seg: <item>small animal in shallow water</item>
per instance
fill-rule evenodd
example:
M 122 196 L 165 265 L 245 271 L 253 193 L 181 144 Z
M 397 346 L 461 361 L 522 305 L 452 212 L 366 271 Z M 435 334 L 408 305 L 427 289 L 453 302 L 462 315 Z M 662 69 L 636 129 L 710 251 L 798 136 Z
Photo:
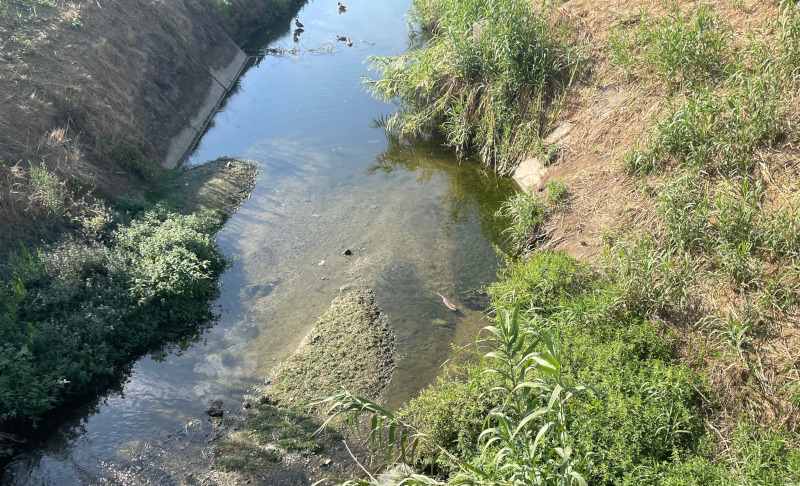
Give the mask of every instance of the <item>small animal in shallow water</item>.
M 347 38 L 347 43 L 348 47 L 352 47 L 353 43 L 350 39 L 351 38 Z
M 372 46 L 376 44 L 374 42 L 364 41 L 366 40 L 361 40 L 361 42 L 369 46 Z
M 437 294 L 441 297 L 444 304 L 447 308 L 453 311 L 457 311 L 457 308 L 454 303 L 447 298 L 437 292 Z
M 341 13 L 346 11 L 346 6 L 344 5 L 340 2 L 338 2 L 338 11 Z
M 339 41 L 347 41 L 347 37 L 343 36 L 336 35 L 336 40 Z
M 305 26 L 296 18 L 295 19 L 295 24 L 297 28 L 301 29 Z

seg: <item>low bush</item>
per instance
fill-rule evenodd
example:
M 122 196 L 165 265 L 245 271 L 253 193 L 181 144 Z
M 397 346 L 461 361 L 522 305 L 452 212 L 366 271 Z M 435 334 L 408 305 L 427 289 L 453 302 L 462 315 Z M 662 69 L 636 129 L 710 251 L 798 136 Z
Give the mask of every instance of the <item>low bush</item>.
M 117 380 L 128 364 L 151 347 L 189 331 L 212 318 L 208 301 L 217 293 L 217 279 L 227 264 L 211 236 L 220 228 L 221 218 L 214 214 L 184 216 L 140 202 L 137 211 L 109 211 L 99 224 L 87 223 L 93 229 L 84 236 L 79 233 L 60 241 L 29 247 L 20 244 L 0 266 L 0 429 L 36 423 L 48 411 L 68 398 L 90 393 Z

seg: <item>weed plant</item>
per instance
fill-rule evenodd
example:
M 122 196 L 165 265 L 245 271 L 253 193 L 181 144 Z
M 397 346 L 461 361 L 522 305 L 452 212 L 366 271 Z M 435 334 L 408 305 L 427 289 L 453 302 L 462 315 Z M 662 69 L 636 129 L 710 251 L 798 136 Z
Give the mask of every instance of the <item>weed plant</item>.
M 424 467 L 428 475 L 410 474 L 400 484 L 624 484 L 771 484 L 800 483 L 800 457 L 794 435 L 778 427 L 770 429 L 752 424 L 752 417 L 729 410 L 739 422 L 725 438 L 703 425 L 727 398 L 715 395 L 702 375 L 677 359 L 676 331 L 663 320 L 674 315 L 731 350 L 713 359 L 732 359 L 756 375 L 760 364 L 752 355 L 767 322 L 797 306 L 800 218 L 790 209 L 766 209 L 763 153 L 788 138 L 791 121 L 782 115 L 781 103 L 796 91 L 798 22 L 792 6 L 784 8 L 777 44 L 735 46 L 728 27 L 706 7 L 653 20 L 644 15 L 639 25 L 611 36 L 612 57 L 625 66 L 642 65 L 645 72 L 665 81 L 672 95 L 668 111 L 647 140 L 626 156 L 626 170 L 641 176 L 662 176 L 654 191 L 658 223 L 643 233 L 610 241 L 597 271 L 563 253 L 540 250 L 528 253 L 523 261 L 508 257 L 499 281 L 491 289 L 499 315 L 489 330 L 491 349 L 480 361 L 451 371 L 450 379 L 428 388 L 395 416 L 377 406 L 346 394 L 326 398 L 335 413 L 359 412 L 371 414 L 373 439 L 395 447 L 395 459 Z M 513 222 L 509 231 L 515 250 L 530 242 L 546 214 L 546 205 L 531 196 L 515 195 L 501 212 Z M 448 31 L 437 17 L 447 0 L 417 4 L 423 30 L 433 36 Z M 563 416 L 556 409 L 557 393 L 579 384 L 590 384 L 598 393 L 583 392 L 566 402 Z M 732 293 L 726 308 L 709 299 L 709 288 Z M 387 93 L 408 100 L 389 76 Z M 797 402 L 796 387 L 787 385 L 780 393 Z M 401 113 L 397 123 L 415 122 L 413 110 Z M 424 66 L 409 58 L 397 61 L 411 66 Z M 551 405 L 542 411 L 540 399 Z
M 568 196 L 568 192 L 567 187 L 562 178 L 557 178 L 547 182 L 547 204 L 552 208 L 559 210 L 564 210 Z
M 99 206 L 83 214 L 84 230 L 51 242 L 19 243 L 0 264 L 0 428 L 4 433 L 20 426 L 34 424 L 49 411 L 66 400 L 87 394 L 115 382 L 131 360 L 159 344 L 185 334 L 212 319 L 208 302 L 217 293 L 217 280 L 227 263 L 211 237 L 221 226 L 221 218 L 213 213 L 183 216 L 143 201 L 129 200 L 112 209 Z M 53 204 L 61 203 L 58 194 L 64 188 L 43 170 L 33 176 L 42 191 L 53 191 Z
M 524 252 L 530 245 L 531 236 L 536 234 L 546 215 L 548 209 L 535 194 L 519 191 L 504 202 L 496 215 L 505 218 L 511 222 L 509 226 L 504 232 L 507 236 L 509 244 L 513 252 L 518 253 Z
M 652 19 L 646 10 L 640 11 L 635 17 L 637 21 L 612 29 L 608 44 L 611 60 L 621 67 L 630 79 L 639 64 L 673 89 L 686 85 L 690 87 L 711 82 L 725 75 L 728 51 L 731 35 L 730 28 L 712 14 L 711 5 L 701 5 L 690 12 L 686 19 L 677 5 L 670 15 Z
M 569 30 L 546 3 L 539 8 L 532 3 L 509 0 L 415 0 L 411 14 L 419 35 L 427 40 L 424 46 L 407 54 L 393 57 L 371 57 L 370 65 L 380 78 L 367 80 L 370 93 L 379 98 L 396 102 L 400 110 L 388 120 L 387 128 L 401 134 L 441 132 L 458 154 L 476 151 L 482 160 L 502 173 L 511 171 L 520 157 L 541 147 L 540 136 L 557 114 L 563 96 L 570 86 L 580 60 L 579 50 L 569 45 Z
M 637 62 L 645 67 L 636 74 L 657 76 L 681 91 L 671 93 L 665 114 L 656 124 L 646 143 L 638 145 L 625 156 L 623 167 L 631 174 L 647 177 L 657 203 L 657 223 L 644 235 L 633 235 L 609 245 L 606 277 L 622 290 L 623 302 L 664 316 L 672 313 L 706 336 L 706 342 L 715 343 L 716 357 L 753 375 L 749 379 L 761 392 L 760 398 L 740 397 L 745 403 L 723 412 L 739 421 L 732 435 L 720 436 L 726 450 L 717 464 L 701 471 L 699 459 L 685 460 L 677 467 L 692 484 L 794 484 L 800 478 L 796 437 L 779 426 L 763 422 L 763 414 L 770 413 L 776 424 L 793 416 L 791 379 L 781 371 L 764 383 L 763 374 L 793 367 L 777 362 L 767 372 L 761 359 L 782 360 L 763 354 L 764 339 L 776 336 L 786 318 L 796 312 L 800 287 L 798 272 L 796 194 L 781 195 L 786 207 L 770 205 L 765 194 L 776 182 L 770 177 L 772 154 L 793 141 L 796 116 L 789 108 L 797 90 L 798 46 L 800 42 L 800 23 L 795 5 L 782 3 L 780 18 L 766 26 L 774 35 L 758 38 L 754 35 L 733 43 L 723 22 L 698 22 L 706 28 L 707 43 L 696 36 L 696 44 L 719 68 L 698 59 L 689 83 L 680 73 L 696 53 L 689 50 L 683 58 L 655 55 L 680 32 L 703 31 L 688 26 L 701 18 L 712 19 L 707 6 L 693 12 L 689 24 L 672 15 L 673 27 L 665 28 L 665 18 L 653 22 L 645 17 L 638 26 L 618 29 L 611 38 L 612 59 L 629 75 Z M 664 470 L 650 472 L 646 482 L 665 482 Z M 718 396 L 722 403 L 734 403 L 730 397 Z M 623 46 L 637 46 L 626 56 Z
M 557 484 L 562 485 L 587 484 L 580 472 L 582 461 L 574 457 L 568 419 L 574 397 L 588 392 L 591 387 L 567 385 L 563 379 L 561 353 L 558 345 L 548 333 L 539 331 L 521 318 L 520 306 L 512 310 L 502 310 L 495 323 L 484 328 L 488 336 L 489 350 L 482 361 L 480 375 L 497 375 L 496 386 L 488 391 L 498 396 L 498 401 L 485 418 L 483 427 L 475 442 L 476 448 L 470 461 L 457 457 L 440 445 L 436 444 L 442 454 L 448 457 L 457 467 L 445 482 L 420 474 L 411 474 L 401 480 L 399 484 L 471 484 L 480 485 L 527 484 L 534 485 Z M 413 461 L 419 443 L 431 443 L 431 437 L 372 402 L 345 392 L 318 399 L 316 404 L 330 404 L 329 416 L 349 415 L 352 424 L 363 414 L 371 415 L 370 437 L 372 445 L 385 447 L 387 460 Z M 349 481 L 344 484 L 372 484 L 362 481 Z

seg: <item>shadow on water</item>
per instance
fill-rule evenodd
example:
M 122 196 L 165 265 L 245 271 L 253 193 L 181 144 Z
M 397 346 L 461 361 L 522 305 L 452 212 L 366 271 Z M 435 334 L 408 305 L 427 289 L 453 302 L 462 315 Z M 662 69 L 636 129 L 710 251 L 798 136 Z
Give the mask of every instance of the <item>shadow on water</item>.
M 435 175 L 442 173 L 446 175 L 448 187 L 446 194 L 441 201 L 441 206 L 447 208 L 451 226 L 469 217 L 477 210 L 481 225 L 482 234 L 494 245 L 501 247 L 505 246 L 506 240 L 502 233 L 509 223 L 497 213 L 508 195 L 519 189 L 514 179 L 501 177 L 481 164 L 475 159 L 463 159 L 455 166 L 452 151 L 444 146 L 443 139 L 432 136 L 401 136 L 396 133 L 386 131 L 387 149 L 375 157 L 375 164 L 367 168 L 367 173 L 373 174 L 379 171 L 388 175 L 400 169 L 409 172 L 417 172 L 419 182 L 425 182 Z M 384 120 L 377 119 L 372 122 L 375 127 L 385 126 Z
M 493 248 L 504 244 L 503 230 L 508 226 L 496 215 L 506 198 L 518 188 L 513 180 L 500 177 L 479 163 L 468 159 L 458 161 L 440 138 L 429 136 L 403 137 L 387 130 L 385 148 L 364 171 L 369 177 L 413 177 L 416 186 L 434 192 L 430 207 L 415 218 L 414 232 L 424 236 L 425 242 L 417 247 L 410 243 L 406 249 L 384 264 L 375 284 L 378 300 L 388 314 L 398 342 L 398 353 L 401 357 L 396 373 L 385 395 L 389 408 L 396 408 L 434 380 L 439 371 L 438 366 L 452 355 L 454 347 L 470 343 L 486 323 L 485 316 L 491 306 L 484 288 L 495 277 L 497 256 Z M 420 197 L 410 195 L 403 201 L 411 211 L 420 206 Z M 455 302 L 459 308 L 455 313 L 443 305 L 439 292 Z M 375 119 L 372 126 L 381 127 L 383 119 Z
M 91 417 L 95 415 L 112 400 L 125 398 L 125 387 L 129 383 L 133 370 L 134 362 L 120 373 L 116 381 L 97 389 L 94 393 L 72 399 L 44 415 L 35 428 L 22 431 L 28 448 L 22 447 L 19 453 L 23 454 L 32 450 L 46 441 L 47 450 L 57 450 L 66 447 L 86 432 L 85 425 Z M 209 306 L 209 317 L 195 326 L 193 330 L 176 336 L 142 353 L 136 363 L 148 357 L 152 361 L 158 363 L 164 362 L 170 356 L 179 357 L 192 348 L 206 345 L 206 335 L 219 321 L 219 314 Z M 0 481 L 6 482 L 6 467 L 14 458 L 5 456 L 0 463 Z

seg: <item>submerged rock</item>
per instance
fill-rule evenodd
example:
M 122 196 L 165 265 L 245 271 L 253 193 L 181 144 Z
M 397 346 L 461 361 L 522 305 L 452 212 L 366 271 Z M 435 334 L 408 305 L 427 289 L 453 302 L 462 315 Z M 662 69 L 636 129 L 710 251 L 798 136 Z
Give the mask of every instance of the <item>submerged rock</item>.
M 222 404 L 223 404 L 222 400 L 215 400 L 206 408 L 205 412 L 209 417 L 216 418 L 221 418 L 223 415 Z

